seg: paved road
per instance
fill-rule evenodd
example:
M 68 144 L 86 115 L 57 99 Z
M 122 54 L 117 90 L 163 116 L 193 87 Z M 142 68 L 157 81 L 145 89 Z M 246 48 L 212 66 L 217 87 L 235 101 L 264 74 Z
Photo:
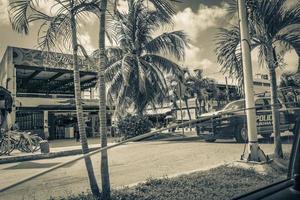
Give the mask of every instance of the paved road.
M 180 141 L 156 141 L 132 143 L 109 150 L 109 159 L 111 182 L 113 188 L 119 187 L 132 184 L 143 181 L 149 178 L 155 178 L 165 176 L 172 176 L 188 172 L 208 169 L 223 163 L 228 163 L 239 159 L 244 147 L 244 144 L 237 144 L 233 141 L 218 141 L 215 143 L 207 143 L 200 140 L 182 140 Z M 63 196 L 88 190 L 88 182 L 83 161 L 79 161 L 71 165 L 62 168 L 6 191 L 0 194 L 0 200 L 39 199 L 46 199 L 51 196 Z M 0 165 L 0 189 L 16 181 L 55 165 L 74 158 L 77 156 L 69 156 L 60 158 L 17 163 L 6 164 Z M 100 165 L 99 154 L 92 156 L 96 176 L 100 184 Z M 270 154 L 273 150 L 273 144 L 262 144 L 261 146 L 265 153 Z M 291 144 L 284 144 L 284 151 L 290 151 Z

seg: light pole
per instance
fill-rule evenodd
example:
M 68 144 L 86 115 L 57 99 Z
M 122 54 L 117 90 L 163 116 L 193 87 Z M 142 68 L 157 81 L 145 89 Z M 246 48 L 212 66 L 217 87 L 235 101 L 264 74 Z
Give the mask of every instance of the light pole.
M 255 103 L 254 99 L 253 82 L 252 66 L 251 59 L 251 50 L 249 32 L 248 26 L 248 22 L 246 10 L 246 5 L 245 0 L 238 0 L 238 11 L 239 15 L 240 35 L 241 39 L 242 59 L 243 70 L 245 97 L 245 104 L 247 119 L 248 146 L 248 157 L 241 158 L 250 161 L 254 161 L 256 162 L 267 161 L 267 160 L 262 151 L 259 147 L 258 144 L 257 134 L 256 117 Z

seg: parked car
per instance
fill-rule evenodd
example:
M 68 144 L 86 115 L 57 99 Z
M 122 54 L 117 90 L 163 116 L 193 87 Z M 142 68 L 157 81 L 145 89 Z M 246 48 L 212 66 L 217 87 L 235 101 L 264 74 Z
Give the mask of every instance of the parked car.
M 228 104 L 221 110 L 214 112 L 204 114 L 199 117 L 207 119 L 203 122 L 196 125 L 197 134 L 202 137 L 209 142 L 213 142 L 217 139 L 230 139 L 235 138 L 237 142 L 242 143 L 247 141 L 247 129 L 245 103 L 245 99 L 234 101 Z M 257 125 L 258 134 L 265 138 L 269 138 L 273 131 L 272 122 L 271 101 L 270 97 L 256 97 L 255 100 L 256 113 Z M 285 102 L 278 100 L 279 111 L 280 115 L 280 132 L 289 131 L 296 132 L 298 128 L 296 124 L 300 119 L 300 109 L 299 105 L 295 103 Z

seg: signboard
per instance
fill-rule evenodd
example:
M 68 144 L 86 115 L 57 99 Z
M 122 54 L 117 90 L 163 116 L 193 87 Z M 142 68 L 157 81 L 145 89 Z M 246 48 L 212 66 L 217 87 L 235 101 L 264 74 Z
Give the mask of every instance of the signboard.
M 21 48 L 17 48 L 13 47 L 13 63 L 16 65 L 34 66 L 39 67 L 44 67 L 55 68 L 60 69 L 73 70 L 73 55 L 54 52 L 41 51 L 37 50 Z M 90 71 L 95 72 L 97 65 L 97 60 L 92 58 L 88 59 L 79 56 L 78 62 L 81 71 Z

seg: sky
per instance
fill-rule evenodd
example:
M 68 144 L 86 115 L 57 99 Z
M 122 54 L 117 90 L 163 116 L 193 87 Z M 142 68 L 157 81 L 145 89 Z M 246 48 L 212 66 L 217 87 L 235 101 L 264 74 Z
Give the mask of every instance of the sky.
M 226 26 L 232 23 L 232 19 L 228 19 L 226 9 L 226 1 L 220 0 L 183 0 L 183 3 L 177 4 L 177 12 L 174 18 L 174 26 L 166 30 L 159 30 L 158 33 L 163 31 L 184 30 L 188 35 L 190 39 L 190 47 L 186 51 L 186 58 L 183 64 L 186 67 L 192 69 L 203 69 L 204 73 L 207 77 L 215 78 L 218 82 L 223 83 L 225 82 L 225 77 L 229 74 L 223 74 L 219 72 L 220 68 L 216 61 L 216 56 L 214 52 L 214 38 L 218 28 Z M 15 46 L 29 48 L 35 48 L 37 41 L 37 31 L 40 24 L 36 23 L 32 24 L 29 35 L 21 35 L 13 31 L 12 31 L 7 12 L 8 0 L 0 0 L 0 60 L 7 46 Z M 98 23 L 96 17 L 92 17 L 81 23 L 80 34 L 80 43 L 84 45 L 88 52 L 91 52 L 97 48 L 98 36 Z M 277 73 L 279 77 L 284 71 L 296 71 L 298 63 L 298 58 L 295 52 L 292 51 L 285 54 L 284 59 L 286 65 L 284 69 L 278 69 Z M 252 61 L 254 74 L 261 73 L 267 73 L 267 70 L 263 67 L 259 66 L 257 60 L 257 52 L 255 49 L 252 53 Z M 41 0 L 46 3 L 40 4 L 41 10 L 48 13 L 54 12 L 56 11 L 50 9 L 51 5 L 47 1 Z M 119 7 L 121 9 L 126 9 L 126 3 L 122 0 L 120 0 Z M 289 0 L 289 5 L 294 3 L 298 0 Z M 229 79 L 231 83 L 234 80 Z

